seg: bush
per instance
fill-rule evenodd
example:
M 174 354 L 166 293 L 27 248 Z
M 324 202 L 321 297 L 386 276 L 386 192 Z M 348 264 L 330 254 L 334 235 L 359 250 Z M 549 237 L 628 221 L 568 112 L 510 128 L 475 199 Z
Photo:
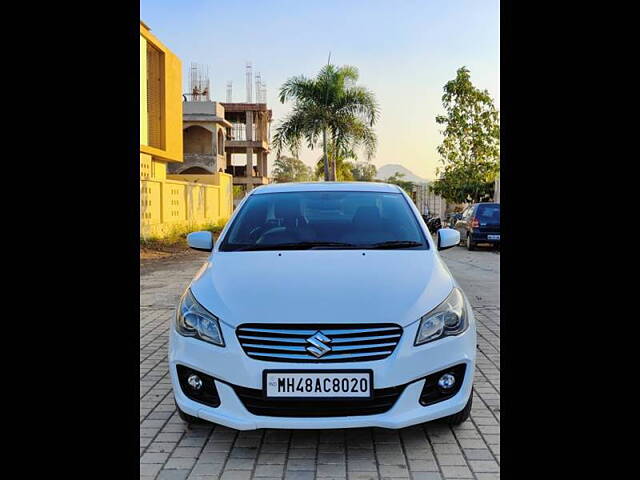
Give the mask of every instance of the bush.
M 155 235 L 144 237 L 140 237 L 140 247 L 155 250 L 175 249 L 177 247 L 187 247 L 186 236 L 190 233 L 196 231 L 209 231 L 216 235 L 222 231 L 228 219 L 220 219 L 219 221 L 210 223 L 200 224 L 180 224 L 172 225 L 167 229 L 163 235 Z

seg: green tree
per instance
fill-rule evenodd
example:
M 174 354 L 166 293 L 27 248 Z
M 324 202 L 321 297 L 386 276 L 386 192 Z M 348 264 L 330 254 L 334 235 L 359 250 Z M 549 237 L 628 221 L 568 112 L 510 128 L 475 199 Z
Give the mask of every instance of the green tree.
M 335 169 L 335 175 L 334 179 L 337 181 L 352 181 L 354 178 L 352 172 L 353 164 L 347 160 L 356 156 L 351 152 L 343 153 L 338 155 L 334 155 L 334 148 L 330 145 L 328 148 L 327 155 L 330 165 L 333 165 Z M 325 178 L 324 157 L 323 155 L 316 163 L 315 176 L 318 179 Z
M 302 182 L 312 180 L 312 170 L 300 160 L 297 158 L 285 156 L 279 156 L 274 163 L 274 169 L 272 175 L 277 183 L 296 182 Z
M 379 112 L 374 94 L 362 86 L 354 85 L 359 77 L 358 70 L 352 66 L 337 67 L 329 63 L 313 78 L 298 76 L 290 78 L 281 86 L 279 100 L 283 103 L 293 99 L 293 108 L 276 129 L 273 140 L 278 156 L 285 147 L 297 156 L 303 138 L 310 150 L 321 144 L 323 152 L 324 176 L 325 181 L 336 179 L 337 161 L 330 162 L 328 151 L 331 147 L 340 156 L 347 157 L 358 148 L 363 148 L 368 159 L 375 153 L 377 138 L 373 128 L 378 118 Z
M 415 188 L 415 184 L 413 182 L 406 180 L 401 180 L 405 175 L 399 172 L 395 172 L 392 176 L 387 178 L 384 182 L 397 185 L 404 189 L 407 193 L 407 194 L 411 195 L 414 188 Z
M 367 162 L 358 162 L 352 165 L 351 172 L 354 180 L 361 181 L 372 182 L 377 172 L 376 166 L 371 163 Z
M 457 70 L 456 78 L 445 84 L 442 100 L 446 114 L 436 116 L 436 122 L 445 127 L 441 132 L 444 136 L 443 142 L 437 148 L 443 167 L 436 170 L 439 177 L 430 187 L 433 192 L 454 203 L 477 202 L 492 196 L 495 177 L 499 170 L 500 162 L 500 138 L 499 115 L 487 90 L 479 90 L 471 82 L 469 71 L 465 66 Z

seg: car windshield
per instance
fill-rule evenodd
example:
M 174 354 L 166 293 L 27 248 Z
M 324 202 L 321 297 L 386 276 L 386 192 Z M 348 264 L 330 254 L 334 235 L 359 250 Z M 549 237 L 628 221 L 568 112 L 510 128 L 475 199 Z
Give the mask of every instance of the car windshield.
M 220 246 L 219 251 L 238 251 L 292 249 L 340 249 L 355 248 L 378 249 L 429 249 L 428 244 L 410 207 L 404 196 L 399 193 L 324 191 L 297 192 L 253 194 L 249 197 L 234 220 Z

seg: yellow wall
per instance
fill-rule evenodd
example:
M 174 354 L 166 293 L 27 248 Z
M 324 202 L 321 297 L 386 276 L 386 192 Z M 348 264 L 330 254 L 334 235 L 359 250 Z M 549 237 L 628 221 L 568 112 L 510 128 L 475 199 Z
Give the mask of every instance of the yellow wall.
M 153 161 L 151 155 L 140 153 L 140 179 L 143 180 L 152 179 L 152 167 Z
M 222 173 L 204 176 L 192 175 L 167 175 L 167 162 L 183 162 L 183 143 L 182 80 L 181 61 L 170 51 L 141 23 L 140 28 L 140 130 L 141 134 L 140 147 L 140 225 L 142 237 L 161 236 L 169 232 L 176 227 L 194 227 L 215 224 L 225 221 L 230 217 L 233 209 L 233 199 L 232 176 Z M 164 92 L 164 104 L 163 115 L 164 149 L 148 147 L 147 100 L 147 41 L 164 53 L 164 72 L 162 76 L 162 88 Z
M 141 97 L 141 151 L 154 156 L 159 160 L 173 162 L 183 162 L 182 115 L 182 68 L 180 59 L 174 54 L 141 23 L 140 27 L 141 79 L 141 94 L 144 87 L 145 93 L 144 105 Z M 147 106 L 146 101 L 146 77 L 147 73 L 146 58 L 146 47 L 147 41 L 163 53 L 164 65 L 162 78 L 163 98 L 164 102 L 162 120 L 162 129 L 164 133 L 164 148 L 154 148 L 146 145 L 146 139 L 142 135 L 142 117 L 146 117 Z M 144 43 L 144 56 L 143 53 L 143 41 Z M 145 65 L 143 69 L 143 57 Z
M 147 106 L 147 43 L 145 38 L 141 34 L 140 39 L 140 145 L 148 145 L 148 129 Z
M 180 180 L 181 175 L 169 175 L 167 180 L 141 180 L 140 198 L 141 202 L 141 234 L 143 238 L 151 236 L 162 236 L 178 226 L 191 226 L 195 229 L 202 226 L 226 222 L 231 215 L 233 209 L 232 176 L 224 173 L 218 173 L 209 177 L 217 177 L 217 184 L 194 183 Z
M 183 162 L 183 134 L 182 130 L 183 112 L 183 102 L 181 81 L 182 77 L 182 68 L 180 60 L 174 54 L 167 50 L 165 57 L 165 77 L 167 81 L 165 85 L 165 119 L 167 127 L 165 131 L 166 150 L 168 157 Z
M 218 173 L 214 174 L 184 174 L 168 175 L 168 179 L 179 180 L 181 179 L 185 181 L 201 184 L 218 185 L 219 177 Z

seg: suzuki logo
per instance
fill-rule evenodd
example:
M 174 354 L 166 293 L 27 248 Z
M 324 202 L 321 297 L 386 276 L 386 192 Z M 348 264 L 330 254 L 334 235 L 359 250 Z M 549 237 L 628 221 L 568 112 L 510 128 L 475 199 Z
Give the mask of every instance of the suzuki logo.
M 331 347 L 326 344 L 331 343 L 332 340 L 324 335 L 322 332 L 318 331 L 312 336 L 305 340 L 312 345 L 306 347 L 306 350 L 316 357 L 318 358 L 331 351 Z

